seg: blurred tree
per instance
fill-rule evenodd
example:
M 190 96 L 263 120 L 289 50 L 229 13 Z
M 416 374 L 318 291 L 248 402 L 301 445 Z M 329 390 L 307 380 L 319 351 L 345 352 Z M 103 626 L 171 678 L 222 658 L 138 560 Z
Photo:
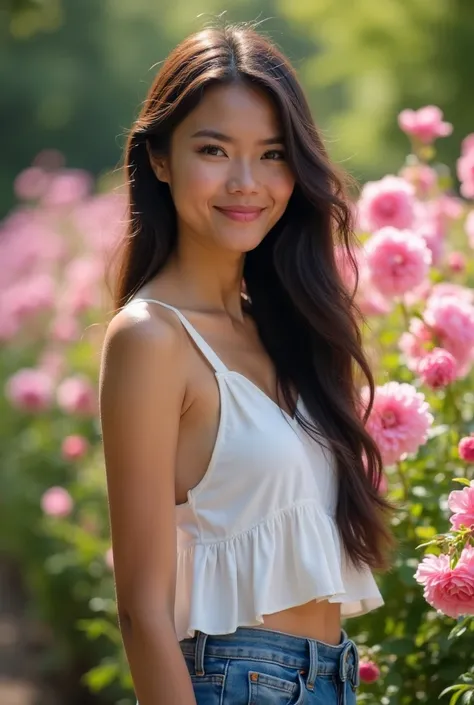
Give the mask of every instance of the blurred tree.
M 61 0 L 3 0 L 4 7 L 0 7 L 0 18 L 5 18 L 5 23 L 13 37 L 26 39 L 41 31 L 49 31 L 58 29 L 61 23 L 62 18 L 61 5 Z
M 376 3 L 371 0 L 338 0 L 300 1 L 277 0 L 280 14 L 314 41 L 321 49 L 306 60 L 301 75 L 310 92 L 316 112 L 329 131 L 327 135 L 334 157 L 343 159 L 363 177 L 373 177 L 396 168 L 406 147 L 405 137 L 398 131 L 396 117 L 398 112 L 407 107 L 415 109 L 427 104 L 437 104 L 445 113 L 445 118 L 456 125 L 454 138 L 441 143 L 440 157 L 452 165 L 458 154 L 460 142 L 465 135 L 474 130 L 474 95 L 472 91 L 472 38 L 474 34 L 474 5 L 471 0 L 453 0 L 448 3 L 438 3 L 427 0 L 386 0 Z
M 450 4 L 418 0 L 383 0 L 377 4 L 370 0 L 319 0 L 318 4 L 308 0 L 233 0 L 232 8 L 225 16 L 226 21 L 262 20 L 261 30 L 268 32 L 294 62 L 307 89 L 314 114 L 322 129 L 332 155 L 362 180 L 395 170 L 406 152 L 406 139 L 397 129 L 396 116 L 401 109 L 435 103 L 456 126 L 455 136 L 441 143 L 440 158 L 453 165 L 463 136 L 474 129 L 474 96 L 471 89 L 471 46 L 474 33 L 474 5 L 471 0 L 451 0 Z M 83 0 L 6 0 L 0 8 L 0 79 L 2 86 L 0 129 L 10 137 L 5 143 L 0 166 L 0 214 L 4 214 L 13 202 L 12 181 L 43 147 L 62 150 L 69 165 L 87 168 L 95 174 L 118 165 L 125 134 L 159 64 L 177 41 L 222 11 L 221 0 L 201 0 L 198 9 L 192 0 Z

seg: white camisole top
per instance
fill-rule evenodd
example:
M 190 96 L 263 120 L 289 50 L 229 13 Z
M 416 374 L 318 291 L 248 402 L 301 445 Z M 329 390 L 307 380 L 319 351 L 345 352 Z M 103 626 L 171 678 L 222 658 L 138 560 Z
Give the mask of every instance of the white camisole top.
M 178 639 L 194 636 L 195 629 L 210 634 L 230 634 L 240 626 L 257 626 L 263 624 L 264 616 L 315 600 L 341 603 L 342 617 L 358 616 L 382 605 L 383 601 L 370 569 L 356 570 L 346 559 L 335 520 L 337 497 L 336 470 L 333 455 L 318 442 L 308 436 L 296 421 L 250 380 L 236 371 L 229 370 L 179 310 L 165 303 L 151 299 L 134 299 L 139 301 L 156 303 L 174 312 L 198 348 L 214 370 L 220 394 L 220 418 L 217 436 L 209 465 L 202 480 L 188 492 L 186 503 L 176 506 L 177 543 L 177 568 L 175 606 L 175 626 Z M 298 401 L 298 410 L 304 415 L 305 410 L 301 397 Z

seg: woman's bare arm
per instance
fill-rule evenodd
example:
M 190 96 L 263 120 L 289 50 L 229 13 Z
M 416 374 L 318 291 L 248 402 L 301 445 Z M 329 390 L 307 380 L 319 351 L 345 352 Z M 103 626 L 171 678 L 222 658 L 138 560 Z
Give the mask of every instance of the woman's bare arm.
M 134 307 L 119 313 L 112 321 L 107 332 L 101 364 L 100 403 L 114 561 L 116 592 L 121 632 L 137 696 L 141 705 L 196 705 L 193 689 L 174 629 L 174 605 L 176 570 L 175 484 L 175 459 L 180 417 L 185 391 L 185 370 L 182 340 L 178 330 L 168 321 L 150 317 L 144 308 Z

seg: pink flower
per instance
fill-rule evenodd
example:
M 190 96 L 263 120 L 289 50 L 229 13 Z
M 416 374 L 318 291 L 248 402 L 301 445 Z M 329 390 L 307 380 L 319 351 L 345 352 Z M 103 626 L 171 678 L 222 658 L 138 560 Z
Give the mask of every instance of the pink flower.
M 466 219 L 465 226 L 465 230 L 467 234 L 470 247 L 474 249 L 474 210 L 471 210 Z
M 41 370 L 32 368 L 24 368 L 17 372 L 7 380 L 5 393 L 8 399 L 13 406 L 24 411 L 37 412 L 43 411 L 49 409 L 53 400 L 53 383 L 50 376 Z
M 424 164 L 417 164 L 419 165 L 407 166 L 400 171 L 400 176 L 415 187 L 417 195 L 421 198 L 425 198 L 433 191 L 437 184 L 438 178 L 437 172 L 429 166 Z
M 362 190 L 361 197 L 358 204 L 358 211 L 361 229 L 371 232 L 376 231 L 386 226 L 391 226 L 401 229 L 409 228 L 413 225 L 415 196 L 414 187 L 402 178 L 389 175 L 377 182 L 367 182 Z
M 456 273 L 460 273 L 464 271 L 466 267 L 466 261 L 465 257 L 463 253 L 458 251 L 452 251 L 448 257 L 448 264 L 452 272 Z
M 126 195 L 115 190 L 113 192 L 96 195 L 77 204 L 73 212 L 74 226 L 80 232 L 87 248 L 92 252 L 109 253 L 124 235 L 127 221 L 126 210 Z
M 14 190 L 17 197 L 22 200 L 37 200 L 42 197 L 48 187 L 50 180 L 50 175 L 41 168 L 36 166 L 32 166 L 27 168 L 18 175 L 14 182 Z
M 347 253 L 346 248 L 340 245 L 337 245 L 334 251 L 337 269 L 344 284 L 351 294 L 354 292 L 356 280 L 356 275 L 352 264 Z M 358 259 L 358 252 L 353 252 L 356 263 Z
M 46 148 L 37 153 L 37 154 L 33 160 L 33 166 L 38 166 L 49 171 L 56 171 L 64 167 L 65 163 L 65 157 L 58 149 Z
M 46 373 L 54 382 L 62 375 L 64 368 L 66 362 L 64 356 L 60 354 L 57 350 L 46 348 L 39 357 L 38 364 L 40 369 Z
M 112 570 L 114 569 L 114 561 L 113 550 L 111 547 L 106 551 L 105 556 L 105 562 L 108 567 Z
M 377 665 L 373 661 L 367 660 L 361 660 L 359 667 L 359 676 L 361 681 L 367 683 L 372 683 L 376 681 L 380 678 L 380 671 Z
M 439 341 L 439 345 L 449 351 L 457 361 L 458 367 L 458 376 L 466 372 L 466 366 L 471 364 L 474 351 L 474 305 L 453 295 L 447 295 L 443 296 L 435 295 L 428 300 L 424 315 L 425 323 L 432 328 Z
M 474 462 L 474 436 L 470 435 L 461 439 L 458 446 L 458 451 L 459 457 L 467 462 Z
M 379 231 L 368 240 L 365 246 L 366 256 L 372 282 L 384 296 L 400 296 L 421 284 L 428 274 L 431 261 L 431 254 L 423 239 L 408 231 L 401 231 L 391 227 L 385 227 Z
M 415 233 L 422 237 L 432 254 L 432 263 L 435 267 L 440 264 L 443 256 L 446 234 L 446 228 L 445 217 L 440 213 L 439 200 L 431 201 L 417 202 L 415 205 L 415 215 L 413 229 Z
M 457 298 L 470 304 L 474 303 L 474 290 L 468 287 L 450 282 L 440 282 L 431 286 L 431 291 L 428 300 L 438 298 L 451 296 Z
M 424 596 L 426 601 L 439 612 L 456 619 L 461 616 L 474 614 L 474 547 L 465 547 L 459 561 L 454 569 L 450 569 L 450 561 L 448 556 L 444 554 L 437 556 L 431 554 L 427 555 L 419 565 L 415 575 L 416 581 L 424 586 Z
M 61 315 L 51 322 L 51 336 L 53 340 L 64 343 L 69 343 L 78 340 L 80 336 L 80 329 L 77 321 L 74 317 L 67 315 Z
M 452 221 L 458 220 L 464 214 L 464 205 L 462 199 L 455 196 L 444 193 L 438 197 L 434 202 L 433 200 L 431 207 L 434 213 L 441 222 L 443 224 L 448 224 Z
M 41 502 L 41 506 L 44 513 L 50 516 L 59 517 L 66 517 L 72 512 L 73 506 L 73 502 L 72 498 L 67 490 L 61 487 L 56 486 L 50 488 L 42 495 Z
M 461 490 L 456 490 L 451 492 L 448 498 L 448 507 L 454 514 L 451 516 L 450 521 L 454 529 L 458 530 L 462 524 L 467 527 L 474 525 L 474 481 L 471 481 L 470 486 L 466 486 Z
M 92 184 L 92 176 L 87 172 L 80 169 L 64 169 L 50 176 L 50 182 L 42 200 L 43 205 L 50 206 L 57 206 L 70 205 L 82 200 L 89 194 Z
M 417 372 L 419 366 L 420 360 L 426 356 L 432 343 L 432 335 L 429 329 L 420 318 L 414 318 L 410 320 L 409 331 L 403 333 L 398 342 L 398 345 L 405 358 L 408 368 L 414 372 Z
M 408 109 L 404 110 L 399 114 L 398 119 L 399 126 L 402 131 L 425 144 L 430 144 L 437 138 L 451 135 L 453 127 L 451 123 L 443 122 L 443 113 L 438 107 L 430 105 L 422 108 L 416 111 Z
M 418 367 L 418 373 L 422 382 L 433 389 L 437 389 L 445 387 L 454 381 L 456 377 L 457 365 L 455 358 L 446 350 L 439 348 L 435 348 L 420 360 Z
M 391 465 L 397 462 L 407 453 L 416 453 L 421 445 L 427 441 L 429 429 L 433 422 L 433 417 L 423 394 L 417 391 L 415 387 L 406 383 L 400 383 L 392 381 L 376 388 L 374 403 L 371 413 L 367 422 L 367 429 L 379 447 L 385 465 Z M 361 398 L 366 404 L 368 397 L 368 391 L 365 387 Z
M 359 269 L 359 278 L 356 296 L 356 302 L 364 316 L 383 315 L 390 313 L 393 308 L 393 301 L 383 296 L 373 283 L 370 276 L 370 270 L 367 263 L 365 249 L 360 249 L 358 261 Z
M 460 191 L 463 196 L 469 199 L 474 198 L 474 149 L 463 154 L 457 161 L 457 173 L 460 183 L 461 181 Z
M 89 442 L 84 436 L 78 435 L 71 435 L 64 438 L 61 449 L 63 457 L 67 460 L 74 460 L 82 458 L 87 452 L 89 448 Z
M 97 402 L 95 391 L 90 382 L 87 378 L 80 375 L 67 378 L 61 383 L 57 390 L 57 401 L 60 408 L 68 414 L 75 414 L 88 416 L 96 414 Z

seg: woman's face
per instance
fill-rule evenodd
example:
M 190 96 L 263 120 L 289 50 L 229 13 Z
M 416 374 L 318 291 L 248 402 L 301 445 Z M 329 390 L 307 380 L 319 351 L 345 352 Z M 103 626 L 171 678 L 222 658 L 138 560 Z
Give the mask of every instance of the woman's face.
M 170 153 L 164 160 L 154 156 L 152 160 L 158 179 L 168 182 L 177 212 L 180 237 L 198 238 L 201 243 L 238 253 L 244 253 L 255 248 L 284 213 L 293 190 L 295 181 L 286 161 L 281 127 L 273 104 L 263 91 L 240 84 L 210 87 L 198 106 L 181 122 L 172 135 Z

